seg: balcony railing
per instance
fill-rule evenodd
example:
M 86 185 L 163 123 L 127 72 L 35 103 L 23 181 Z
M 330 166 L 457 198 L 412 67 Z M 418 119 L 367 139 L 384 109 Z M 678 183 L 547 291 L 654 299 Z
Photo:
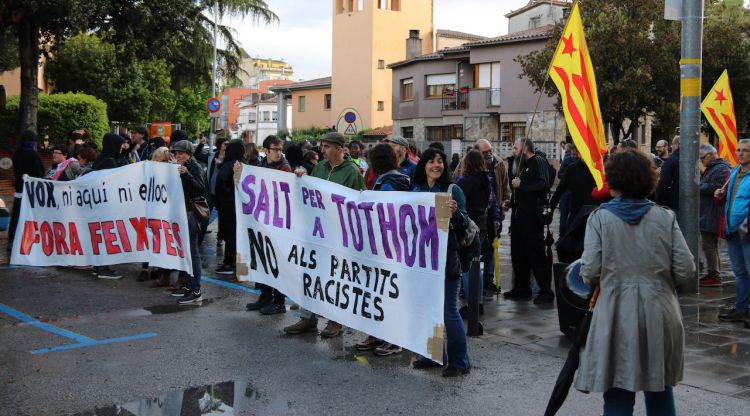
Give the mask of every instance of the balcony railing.
M 468 90 L 462 88 L 457 90 L 451 89 L 447 89 L 443 91 L 442 100 L 442 111 L 459 110 L 464 110 L 468 108 L 469 97 Z
M 487 99 L 487 107 L 499 107 L 501 100 L 501 89 L 498 88 L 486 89 Z

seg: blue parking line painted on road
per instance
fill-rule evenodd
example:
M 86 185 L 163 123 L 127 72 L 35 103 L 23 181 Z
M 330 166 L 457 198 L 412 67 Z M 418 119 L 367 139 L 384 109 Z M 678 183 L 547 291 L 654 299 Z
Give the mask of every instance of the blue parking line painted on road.
M 72 349 L 89 347 L 130 341 L 145 339 L 157 336 L 156 333 L 149 332 L 130 336 L 100 340 L 93 340 L 90 342 L 84 342 L 77 344 L 71 344 L 54 347 L 32 350 L 31 354 L 42 354 L 51 352 L 68 350 Z
M 257 295 L 261 294 L 259 290 L 253 289 L 237 284 L 232 283 L 217 279 L 212 278 L 205 276 L 201 276 L 201 280 L 206 282 L 225 287 L 243 291 L 253 294 Z
M 31 354 L 41 354 L 51 352 L 109 344 L 137 340 L 154 337 L 158 334 L 151 332 L 122 337 L 98 340 L 64 329 L 42 322 L 22 312 L 0 303 L 0 312 L 10 316 L 28 325 L 78 342 L 77 344 L 71 344 L 47 348 L 32 350 Z

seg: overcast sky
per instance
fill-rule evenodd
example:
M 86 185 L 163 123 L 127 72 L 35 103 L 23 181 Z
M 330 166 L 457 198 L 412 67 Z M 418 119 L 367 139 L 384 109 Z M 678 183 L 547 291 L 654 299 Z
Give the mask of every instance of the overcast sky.
M 270 7 L 279 17 L 281 23 L 268 26 L 254 24 L 249 20 L 232 19 L 225 22 L 237 31 L 237 38 L 249 55 L 267 58 L 283 59 L 294 67 L 294 79 L 311 79 L 331 75 L 332 0 L 266 0 Z M 461 31 L 486 36 L 498 36 L 507 33 L 507 19 L 503 16 L 508 12 L 519 8 L 526 4 L 529 0 L 434 0 L 434 18 L 435 28 Z

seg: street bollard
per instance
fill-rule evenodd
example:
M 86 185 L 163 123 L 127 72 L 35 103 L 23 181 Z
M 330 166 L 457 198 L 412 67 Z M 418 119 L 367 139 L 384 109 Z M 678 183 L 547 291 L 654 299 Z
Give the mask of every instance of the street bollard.
M 468 319 L 468 326 L 467 335 L 473 337 L 483 335 L 483 329 L 482 325 L 479 321 L 479 301 L 482 288 L 480 284 L 480 257 L 476 256 L 472 260 L 469 272 L 469 288 L 467 296 L 468 300 L 468 308 L 469 312 Z

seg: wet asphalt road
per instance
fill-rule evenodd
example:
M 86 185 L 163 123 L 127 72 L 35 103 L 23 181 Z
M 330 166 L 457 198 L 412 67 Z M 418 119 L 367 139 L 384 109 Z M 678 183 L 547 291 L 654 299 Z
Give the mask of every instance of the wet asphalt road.
M 343 337 L 325 340 L 314 334 L 293 337 L 284 335 L 281 328 L 298 320 L 293 311 L 269 317 L 245 311 L 245 304 L 255 299 L 253 293 L 207 281 L 203 283 L 204 305 L 176 307 L 173 299 L 161 289 L 148 289 L 150 282 L 136 283 L 137 265 L 116 266 L 127 276 L 117 281 L 99 280 L 88 271 L 60 268 L 0 268 L 0 304 L 6 306 L 5 314 L 0 312 L 0 415 L 136 414 L 151 415 L 203 414 L 199 406 L 226 415 L 374 415 L 387 414 L 430 415 L 541 415 L 568 346 L 557 330 L 555 309 L 488 299 L 485 336 L 470 339 L 469 347 L 473 366 L 471 374 L 459 379 L 442 379 L 439 370 L 418 371 L 410 368 L 411 353 L 384 358 L 354 352 L 353 345 L 365 336 L 349 329 Z M 734 362 L 731 351 L 687 359 L 702 365 L 701 373 L 694 369 L 693 380 L 711 380 L 715 384 L 694 382 L 675 388 L 680 415 L 750 415 L 750 383 L 742 385 L 748 359 L 747 341 L 734 342 Z M 560 415 L 601 415 L 601 395 L 572 392 Z M 205 275 L 216 278 L 211 272 L 216 262 L 212 236 L 208 236 L 204 259 Z M 133 336 L 141 338 L 101 345 L 98 341 Z M 65 350 L 44 350 L 81 342 L 87 346 Z M 711 384 L 735 389 L 718 393 L 702 386 Z M 728 326 L 727 330 L 741 337 L 744 330 Z M 636 414 L 644 414 L 640 395 Z M 711 367 L 723 369 L 718 375 Z

